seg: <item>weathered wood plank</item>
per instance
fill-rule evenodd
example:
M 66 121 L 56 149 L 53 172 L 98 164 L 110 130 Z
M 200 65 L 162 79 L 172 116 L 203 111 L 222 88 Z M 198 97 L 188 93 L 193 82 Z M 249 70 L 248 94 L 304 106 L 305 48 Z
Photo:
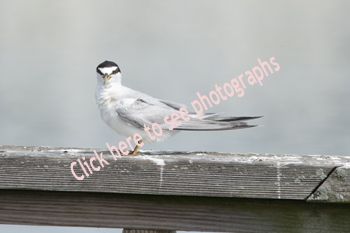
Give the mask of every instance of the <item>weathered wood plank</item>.
M 138 195 L 95 193 L 13 190 L 0 190 L 0 224 L 39 225 L 117 228 L 178 230 L 193 231 L 227 232 L 246 233 L 256 232 L 263 233 L 299 232 L 312 233 L 349 232 L 350 226 L 350 211 L 349 204 L 309 203 L 301 201 L 262 199 L 228 198 L 199 197 L 155 195 Z
M 202 152 L 159 152 L 145 151 L 138 156 L 132 157 L 125 156 L 115 161 L 108 151 L 102 151 L 105 159 L 110 163 L 83 180 L 76 180 L 73 176 L 70 169 L 71 163 L 84 156 L 86 161 L 95 156 L 92 149 L 57 148 L 43 147 L 28 147 L 0 146 L 0 189 L 22 189 L 59 191 L 100 192 L 117 193 L 167 195 L 262 198 L 306 200 L 334 168 L 350 161 L 349 157 L 325 156 L 314 156 L 255 154 L 237 154 Z M 83 172 L 76 165 L 76 171 L 79 177 Z
M 317 189 L 308 199 L 307 201 L 328 202 L 350 202 L 350 164 L 348 165 L 339 167 L 335 169 L 332 173 Z

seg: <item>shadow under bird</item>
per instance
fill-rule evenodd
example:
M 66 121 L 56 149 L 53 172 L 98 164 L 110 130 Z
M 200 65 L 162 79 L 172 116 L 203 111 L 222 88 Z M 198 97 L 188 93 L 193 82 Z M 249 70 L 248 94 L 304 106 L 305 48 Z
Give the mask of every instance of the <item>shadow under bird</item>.
M 105 61 L 96 67 L 98 81 L 95 92 L 95 97 L 100 111 L 101 117 L 106 124 L 119 134 L 128 137 L 132 136 L 137 132 L 142 138 L 139 143 L 150 143 L 161 142 L 184 130 L 197 131 L 230 130 L 254 127 L 255 125 L 249 125 L 242 120 L 249 120 L 259 118 L 262 116 L 248 117 L 224 117 L 214 113 L 207 113 L 202 115 L 200 120 L 195 112 L 187 112 L 187 120 L 180 118 L 176 121 L 182 124 L 174 125 L 173 129 L 169 131 L 169 124 L 164 123 L 164 118 L 187 107 L 183 104 L 177 103 L 171 101 L 158 99 L 146 94 L 131 89 L 122 85 L 121 80 L 122 77 L 120 68 L 117 64 L 111 61 Z M 150 126 L 156 122 L 161 128 L 162 134 L 159 136 L 151 138 L 149 133 L 145 131 L 145 127 Z M 138 144 L 131 155 L 136 155 L 139 148 Z

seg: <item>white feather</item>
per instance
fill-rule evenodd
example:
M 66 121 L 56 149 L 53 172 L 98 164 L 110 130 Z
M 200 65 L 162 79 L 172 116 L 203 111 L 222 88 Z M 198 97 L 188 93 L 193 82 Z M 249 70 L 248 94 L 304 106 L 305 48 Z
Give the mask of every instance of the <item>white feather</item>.
M 115 67 L 111 67 L 97 68 L 104 74 L 110 74 L 115 70 L 118 68 L 114 66 Z

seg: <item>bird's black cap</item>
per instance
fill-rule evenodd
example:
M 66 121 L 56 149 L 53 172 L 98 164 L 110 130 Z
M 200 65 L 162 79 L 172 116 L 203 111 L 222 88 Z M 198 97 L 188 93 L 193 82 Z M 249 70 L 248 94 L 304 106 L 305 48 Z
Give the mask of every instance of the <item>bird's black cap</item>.
M 102 68 L 113 67 L 117 67 L 117 68 L 113 73 L 121 72 L 119 66 L 115 63 L 111 61 L 104 61 L 104 62 L 98 65 L 96 69 L 96 71 L 102 75 L 103 75 L 100 70 Z

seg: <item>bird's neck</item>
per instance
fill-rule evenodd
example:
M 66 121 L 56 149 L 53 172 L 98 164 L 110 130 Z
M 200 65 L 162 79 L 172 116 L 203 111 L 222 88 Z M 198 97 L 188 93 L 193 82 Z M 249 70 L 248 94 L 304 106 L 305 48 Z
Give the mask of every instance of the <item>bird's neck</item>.
M 112 82 L 112 79 L 107 82 L 103 88 L 103 82 L 99 82 L 96 88 L 96 92 L 95 94 L 96 100 L 99 105 L 103 105 L 110 104 L 113 102 L 118 101 L 121 97 L 123 93 L 123 87 L 121 83 L 121 77 L 116 79 L 115 78 Z

